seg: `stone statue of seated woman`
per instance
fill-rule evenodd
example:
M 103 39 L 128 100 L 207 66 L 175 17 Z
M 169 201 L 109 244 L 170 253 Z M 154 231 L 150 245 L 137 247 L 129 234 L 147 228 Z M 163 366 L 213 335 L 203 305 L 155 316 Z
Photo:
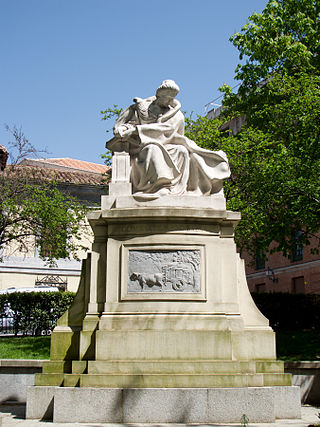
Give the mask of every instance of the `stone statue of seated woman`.
M 106 147 L 114 153 L 127 152 L 130 156 L 130 178 L 133 196 L 142 200 L 151 200 L 166 195 L 179 196 L 183 195 L 208 196 L 223 192 L 223 180 L 228 177 L 230 173 L 227 157 L 223 151 L 212 151 L 201 148 L 193 141 L 184 136 L 184 116 L 180 110 L 181 104 L 175 98 L 179 91 L 178 85 L 173 80 L 165 80 L 156 91 L 156 95 L 145 99 L 134 98 L 134 104 L 130 106 L 121 113 L 114 127 L 114 138 L 107 142 Z

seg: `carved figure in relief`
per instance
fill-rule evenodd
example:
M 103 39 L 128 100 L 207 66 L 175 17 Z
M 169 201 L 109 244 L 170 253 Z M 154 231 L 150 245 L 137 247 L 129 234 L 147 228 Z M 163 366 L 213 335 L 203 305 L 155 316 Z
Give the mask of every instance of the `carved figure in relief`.
M 201 263 L 200 254 L 200 250 L 196 249 L 194 250 L 129 250 L 128 277 L 128 288 L 129 292 L 183 292 L 200 293 L 200 269 Z
M 170 284 L 175 291 L 183 291 L 187 285 L 191 285 L 194 289 L 195 285 L 194 278 L 194 274 L 190 265 L 186 264 L 178 264 L 178 260 L 174 259 L 173 262 L 167 265 L 162 268 L 164 277 L 165 284 Z
M 178 85 L 173 80 L 166 80 L 157 88 L 156 95 L 145 99 L 134 98 L 134 103 L 121 113 L 114 127 L 114 138 L 107 142 L 106 147 L 113 152 L 121 152 L 125 151 L 130 154 L 131 170 L 130 178 L 133 194 L 144 199 L 156 198 L 162 195 L 209 195 L 223 191 L 223 180 L 230 175 L 229 165 L 225 153 L 221 151 L 212 151 L 201 148 L 193 141 L 184 136 L 184 116 L 180 110 L 181 104 L 175 98 L 179 91 Z
M 137 280 L 139 283 L 142 289 L 146 286 L 151 287 L 156 286 L 160 286 L 162 289 L 163 283 L 162 278 L 163 278 L 161 273 L 149 274 L 143 274 L 134 272 L 130 275 L 130 279 L 134 281 Z

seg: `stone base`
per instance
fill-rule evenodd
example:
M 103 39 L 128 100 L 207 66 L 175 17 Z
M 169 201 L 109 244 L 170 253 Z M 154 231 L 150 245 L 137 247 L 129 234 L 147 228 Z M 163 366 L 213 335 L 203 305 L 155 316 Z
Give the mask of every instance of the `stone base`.
M 144 199 L 136 195 L 127 195 L 128 192 L 126 187 L 126 183 L 117 183 L 117 192 L 113 191 L 114 195 L 106 196 L 101 196 L 101 210 L 108 210 L 112 208 L 131 208 L 144 207 L 193 208 L 204 208 L 222 212 L 226 210 L 226 200 L 223 194 L 214 194 L 210 196 L 204 196 L 202 197 L 189 195 L 183 196 L 173 196 L 167 195 L 159 197 L 153 197 L 150 195 L 150 199 Z M 111 186 L 110 190 L 114 188 Z
M 43 373 L 35 376 L 35 386 L 82 387 L 89 388 L 93 387 L 112 388 L 140 388 L 144 389 L 148 388 L 209 388 L 250 387 L 291 386 L 291 374 L 283 374 L 283 361 L 250 361 L 184 360 L 119 360 L 73 361 L 71 370 L 61 371 L 59 363 L 52 361 L 44 361 L 43 366 Z
M 182 388 L 160 389 L 148 388 L 138 389 L 102 388 L 75 388 L 45 387 L 29 387 L 26 419 L 48 419 L 52 417 L 54 422 L 114 423 L 239 423 L 244 413 L 251 423 L 271 423 L 278 419 L 288 418 L 295 419 L 301 417 L 300 398 L 299 387 L 260 387 L 238 388 Z
M 277 418 L 295 418 L 300 416 L 300 398 L 298 388 L 291 387 L 291 376 L 283 373 L 283 364 L 276 361 L 275 336 L 266 319 L 255 305 L 248 290 L 243 263 L 237 253 L 233 238 L 234 228 L 240 218 L 239 214 L 222 209 L 223 196 L 198 198 L 186 197 L 176 203 L 173 198 L 162 197 L 146 205 L 136 206 L 137 200 L 124 195 L 116 198 L 116 205 L 108 209 L 106 196 L 102 201 L 102 210 L 90 212 L 88 218 L 94 232 L 94 242 L 91 251 L 83 264 L 79 290 L 72 305 L 59 321 L 51 337 L 51 361 L 43 363 L 43 373 L 36 376 L 34 388 L 30 390 L 27 409 L 27 418 L 46 418 L 51 411 L 55 422 L 122 423 L 200 423 L 239 422 L 244 414 L 252 422 L 272 422 Z M 117 206 L 123 202 L 125 207 Z

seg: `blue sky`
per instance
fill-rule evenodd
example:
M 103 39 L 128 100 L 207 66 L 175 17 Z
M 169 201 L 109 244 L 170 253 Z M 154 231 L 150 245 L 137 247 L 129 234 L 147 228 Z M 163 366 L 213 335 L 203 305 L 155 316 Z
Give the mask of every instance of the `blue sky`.
M 238 52 L 229 41 L 230 36 L 241 29 L 250 14 L 262 11 L 268 0 L 151 0 L 123 1 L 105 0 L 0 0 L 0 144 L 6 145 L 11 136 L 5 131 L 4 124 L 21 126 L 28 139 L 39 149 L 46 147 L 50 153 L 46 157 L 68 157 L 101 163 L 100 154 L 104 152 L 105 141 L 110 137 L 104 132 L 114 124 L 100 121 L 99 111 L 114 104 L 125 107 L 131 104 L 134 96 L 146 97 L 154 94 L 156 87 L 165 79 L 174 79 L 181 88 L 178 98 L 182 104 L 182 109 L 188 113 L 204 114 L 205 105 L 219 96 L 218 87 L 225 83 L 233 85 L 234 70 L 238 62 Z

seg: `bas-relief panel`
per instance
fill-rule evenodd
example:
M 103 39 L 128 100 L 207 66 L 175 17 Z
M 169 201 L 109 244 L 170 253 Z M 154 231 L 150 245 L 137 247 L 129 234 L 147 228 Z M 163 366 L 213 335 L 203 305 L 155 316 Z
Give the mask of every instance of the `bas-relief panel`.
M 200 250 L 196 249 L 192 250 L 129 250 L 128 259 L 128 293 L 147 292 L 160 293 L 158 292 L 173 293 L 200 293 L 200 269 L 201 261 Z

